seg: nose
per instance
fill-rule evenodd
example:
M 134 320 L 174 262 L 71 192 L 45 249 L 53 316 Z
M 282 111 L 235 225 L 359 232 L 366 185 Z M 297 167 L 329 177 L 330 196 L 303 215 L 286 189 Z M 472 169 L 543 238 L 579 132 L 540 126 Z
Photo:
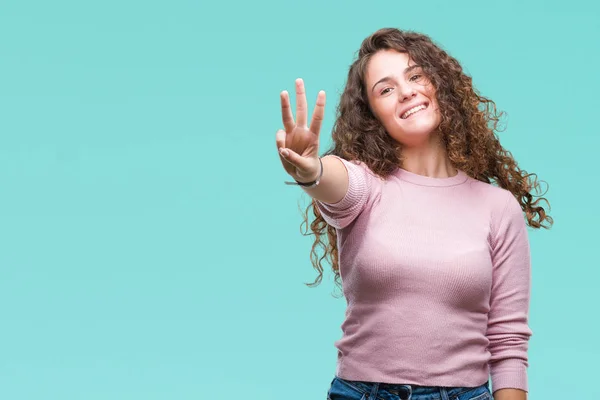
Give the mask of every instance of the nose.
M 412 86 L 408 85 L 403 85 L 405 86 L 401 86 L 397 92 L 398 94 L 399 102 L 404 102 L 413 98 L 416 96 L 416 91 Z

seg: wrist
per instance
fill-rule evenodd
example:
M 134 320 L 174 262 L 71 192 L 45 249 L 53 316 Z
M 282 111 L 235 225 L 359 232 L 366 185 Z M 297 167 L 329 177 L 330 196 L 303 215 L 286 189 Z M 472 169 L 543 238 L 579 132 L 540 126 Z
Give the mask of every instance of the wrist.
M 295 181 L 300 184 L 310 184 L 314 182 L 318 179 L 320 175 L 320 171 L 317 171 L 317 172 L 312 179 L 301 179 L 303 180 L 296 179 L 294 178 Z
M 314 180 L 305 182 L 303 181 L 299 181 L 294 178 L 294 182 L 283 182 L 289 185 L 298 185 L 307 188 L 313 187 L 318 185 L 323 174 L 323 166 L 321 158 L 319 157 L 320 170 L 318 174 Z

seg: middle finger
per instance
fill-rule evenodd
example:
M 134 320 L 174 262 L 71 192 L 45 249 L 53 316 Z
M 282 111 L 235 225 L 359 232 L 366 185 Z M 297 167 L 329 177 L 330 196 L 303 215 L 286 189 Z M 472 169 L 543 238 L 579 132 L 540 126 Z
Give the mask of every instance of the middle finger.
M 305 90 L 303 79 L 299 78 L 296 81 L 296 113 L 297 125 L 302 127 L 306 127 L 307 117 L 307 110 Z

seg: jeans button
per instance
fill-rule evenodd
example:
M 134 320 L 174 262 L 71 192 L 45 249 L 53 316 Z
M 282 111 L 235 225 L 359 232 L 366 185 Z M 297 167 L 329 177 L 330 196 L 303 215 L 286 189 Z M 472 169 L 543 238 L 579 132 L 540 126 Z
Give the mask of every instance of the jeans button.
M 403 387 L 399 389 L 399 396 L 401 400 L 408 400 L 410 395 L 410 393 L 409 389 Z

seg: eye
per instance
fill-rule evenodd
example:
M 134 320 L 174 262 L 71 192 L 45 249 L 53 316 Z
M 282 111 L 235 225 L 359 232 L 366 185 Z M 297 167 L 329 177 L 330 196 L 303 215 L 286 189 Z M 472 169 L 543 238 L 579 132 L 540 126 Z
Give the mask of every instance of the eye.
M 379 94 L 383 95 L 388 93 L 386 92 L 388 89 L 391 90 L 391 88 L 386 88 Z
M 416 79 L 413 79 L 416 77 L 418 80 L 421 76 L 420 74 L 416 74 L 414 75 L 409 79 L 412 81 L 416 81 Z

